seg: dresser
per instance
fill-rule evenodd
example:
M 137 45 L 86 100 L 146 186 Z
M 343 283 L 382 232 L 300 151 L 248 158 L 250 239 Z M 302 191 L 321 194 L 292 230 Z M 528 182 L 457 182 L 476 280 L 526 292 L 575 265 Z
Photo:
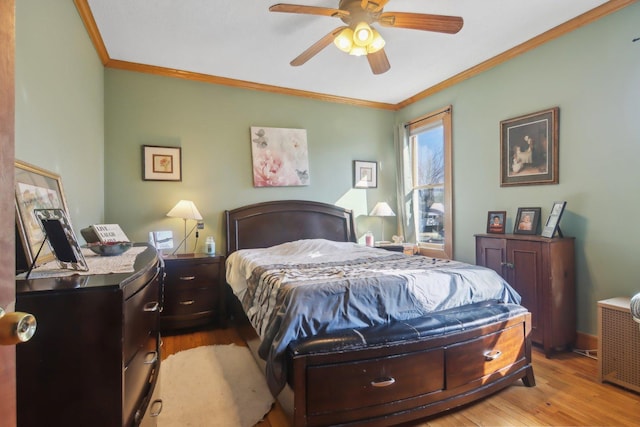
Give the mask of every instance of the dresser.
M 134 273 L 105 274 L 22 280 L 16 281 L 16 309 L 34 314 L 38 323 L 36 332 L 31 340 L 16 347 L 17 413 L 18 423 L 21 427 L 62 426 L 116 426 L 155 425 L 154 413 L 160 410 L 157 385 L 160 365 L 159 313 L 161 309 L 163 264 L 154 248 L 147 247 L 135 258 Z
M 225 317 L 225 297 L 224 256 L 219 256 L 203 254 L 195 254 L 191 256 L 168 256 L 164 257 L 166 271 L 163 310 L 161 314 L 161 330 L 166 331 L 172 331 L 204 325 L 215 322 L 224 326 Z
M 574 238 L 548 238 L 532 235 L 504 234 L 477 234 L 476 239 L 476 264 L 493 269 L 505 279 L 522 297 L 521 304 L 532 312 L 532 341 L 543 346 L 547 358 L 556 350 L 571 348 L 575 342 L 576 330 L 576 304 Z

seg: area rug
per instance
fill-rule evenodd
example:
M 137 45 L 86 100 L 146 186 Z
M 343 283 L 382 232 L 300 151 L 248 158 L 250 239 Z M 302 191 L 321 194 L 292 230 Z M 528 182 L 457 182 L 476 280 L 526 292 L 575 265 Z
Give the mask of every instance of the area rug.
M 163 404 L 162 410 L 158 418 L 158 426 L 163 427 L 206 427 L 250 427 L 259 422 L 270 409 L 274 401 L 264 378 L 248 348 L 232 344 L 204 346 L 182 351 L 169 356 L 161 365 L 160 385 Z

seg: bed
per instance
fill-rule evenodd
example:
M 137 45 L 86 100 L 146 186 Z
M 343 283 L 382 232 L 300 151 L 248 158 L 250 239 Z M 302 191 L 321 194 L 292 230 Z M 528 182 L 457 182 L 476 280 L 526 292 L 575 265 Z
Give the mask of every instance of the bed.
M 295 426 L 348 425 L 393 425 L 433 415 L 487 396 L 521 379 L 526 386 L 535 386 L 531 357 L 531 314 L 519 303 L 519 295 L 491 270 L 450 260 L 431 259 L 357 245 L 352 212 L 334 205 L 309 201 L 287 200 L 261 203 L 226 211 L 227 257 L 227 280 L 259 338 L 250 345 L 258 360 L 264 360 L 266 378 L 272 392 L 290 412 Z M 342 259 L 347 249 L 353 254 Z

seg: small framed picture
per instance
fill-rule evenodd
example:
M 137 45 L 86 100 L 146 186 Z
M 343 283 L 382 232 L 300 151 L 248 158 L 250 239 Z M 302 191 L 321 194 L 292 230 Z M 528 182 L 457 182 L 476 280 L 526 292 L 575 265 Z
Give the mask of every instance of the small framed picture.
M 513 234 L 529 234 L 533 235 L 537 234 L 537 232 L 540 221 L 541 208 L 537 207 L 532 208 L 529 207 L 525 208 L 518 208 Z
M 150 181 L 182 181 L 181 168 L 181 147 L 152 146 L 148 145 L 142 145 L 143 180 Z
M 488 211 L 487 228 L 487 233 L 503 234 L 505 233 L 506 211 Z
M 559 201 L 554 203 L 548 218 L 544 227 L 542 231 L 541 236 L 545 237 L 552 238 L 556 232 L 557 232 L 560 237 L 563 237 L 562 233 L 559 227 L 559 222 L 566 205 L 566 201 Z
M 360 161 L 356 160 L 354 163 L 354 188 L 377 188 L 377 162 L 373 161 Z

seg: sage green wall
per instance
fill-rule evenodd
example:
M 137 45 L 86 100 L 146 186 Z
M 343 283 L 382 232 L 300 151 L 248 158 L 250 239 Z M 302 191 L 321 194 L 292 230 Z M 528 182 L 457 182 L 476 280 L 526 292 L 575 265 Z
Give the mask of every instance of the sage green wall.
M 73 2 L 69 1 L 16 1 L 15 158 L 56 173 L 61 176 L 71 219 L 76 231 L 91 223 L 102 222 L 104 211 L 104 71 Z
M 576 238 L 578 331 L 597 334 L 597 301 L 609 297 L 631 295 L 640 290 L 637 269 L 637 243 L 640 239 L 640 226 L 635 223 L 640 209 L 640 199 L 637 195 L 640 176 L 637 160 L 640 154 L 640 43 L 631 41 L 639 35 L 640 3 L 626 8 L 402 110 L 397 117 L 399 123 L 449 104 L 453 106 L 455 246 L 455 258 L 469 262 L 475 262 L 474 234 L 485 232 L 488 210 L 506 210 L 509 218 L 507 229 L 512 229 L 518 207 L 541 207 L 544 222 L 554 201 L 567 200 L 567 207 L 561 221 L 561 228 L 565 234 Z M 500 121 L 555 106 L 560 107 L 559 166 L 559 184 L 500 188 Z
M 394 112 L 356 107 L 301 98 L 118 70 L 108 69 L 105 74 L 106 146 L 106 217 L 109 222 L 119 223 L 132 239 L 145 240 L 151 230 L 172 230 L 176 238 L 184 234 L 183 221 L 166 217 L 166 213 L 181 199 L 193 200 L 204 217 L 205 229 L 201 236 L 214 235 L 220 252 L 224 252 L 224 210 L 252 203 L 277 199 L 305 199 L 333 203 L 353 210 L 360 217 L 356 224 L 359 236 L 370 228 L 378 232 L 380 222 L 363 217 L 380 199 L 395 203 L 393 132 Z M 310 185 L 298 187 L 253 188 L 250 131 L 251 126 L 307 129 Z M 182 182 L 144 181 L 141 176 L 141 145 L 177 146 L 182 148 Z M 380 162 L 379 188 L 365 190 L 352 188 L 352 160 L 375 160 Z M 189 239 L 189 250 L 193 251 L 194 239 Z

